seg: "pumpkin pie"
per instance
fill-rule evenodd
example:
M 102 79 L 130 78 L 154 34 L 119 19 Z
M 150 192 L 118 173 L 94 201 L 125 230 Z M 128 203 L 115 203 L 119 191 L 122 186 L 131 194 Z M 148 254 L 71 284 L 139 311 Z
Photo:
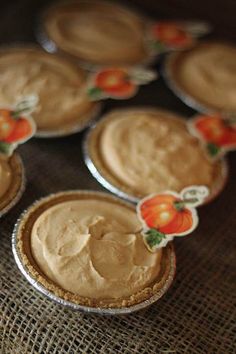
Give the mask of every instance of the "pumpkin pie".
M 126 8 L 114 3 L 99 1 L 76 1 L 53 5 L 47 9 L 42 17 L 43 33 L 39 38 L 42 44 L 48 48 L 52 47 L 52 43 L 60 50 L 73 56 L 81 61 L 97 65 L 132 65 L 140 63 L 147 59 L 149 54 L 145 42 L 145 21 L 140 17 Z M 44 35 L 51 41 L 49 47 L 45 41 Z
M 164 190 L 173 190 L 179 192 L 185 187 L 192 185 L 205 185 L 210 188 L 210 199 L 219 192 L 224 184 L 226 169 L 222 160 L 214 163 L 209 160 L 198 140 L 190 134 L 187 128 L 186 120 L 173 113 L 159 109 L 123 109 L 112 111 L 99 122 L 88 134 L 85 144 L 86 163 L 93 174 L 102 184 L 113 192 L 130 200 L 135 201 L 149 194 L 158 193 Z
M 236 47 L 229 44 L 214 42 L 203 42 L 188 50 L 181 52 L 171 54 L 166 64 L 166 73 L 167 81 L 172 89 L 188 104 L 202 111 L 214 111 L 235 114 L 236 110 Z
M 25 184 L 24 170 L 22 162 L 18 154 L 14 153 L 11 157 L 4 157 L 0 155 L 0 217 L 12 208 L 17 202 L 21 196 L 23 192 Z
M 17 252 L 23 265 L 31 279 L 44 287 L 44 293 L 48 291 L 63 300 L 69 301 L 75 304 L 103 308 L 117 308 L 128 307 L 146 300 L 164 289 L 173 280 L 174 252 L 172 244 L 154 253 L 147 250 L 140 233 L 141 224 L 136 214 L 134 206 L 110 195 L 104 193 L 84 191 L 71 191 L 58 193 L 42 199 L 29 208 L 22 216 L 15 231 Z
M 11 105 L 15 104 L 17 98 L 33 94 L 38 95 L 39 102 L 32 116 L 37 125 L 37 135 L 40 136 L 66 135 L 72 132 L 81 130 L 93 116 L 98 108 L 98 104 L 90 101 L 87 96 L 86 89 L 86 74 L 73 63 L 59 56 L 47 53 L 35 47 L 25 47 L 20 48 L 12 48 L 0 51 L 0 77 L 1 81 L 0 90 L 0 101 L 3 106 Z

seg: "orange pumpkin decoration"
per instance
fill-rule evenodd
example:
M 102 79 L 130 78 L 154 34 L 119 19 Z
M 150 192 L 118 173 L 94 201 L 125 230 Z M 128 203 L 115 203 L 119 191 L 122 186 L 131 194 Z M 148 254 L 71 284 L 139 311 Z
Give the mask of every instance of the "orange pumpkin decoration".
M 207 142 L 214 144 L 219 147 L 236 147 L 236 126 L 230 125 L 230 120 L 228 121 L 224 119 L 218 115 L 213 116 L 199 116 L 194 122 L 194 127 Z
M 160 22 L 153 26 L 153 34 L 156 39 L 166 45 L 171 47 L 175 47 L 179 48 L 191 45 L 193 42 L 193 38 L 179 25 L 174 23 L 168 22 Z
M 198 216 L 195 208 L 204 202 L 205 198 L 209 195 L 209 189 L 205 186 L 190 186 L 183 189 L 180 193 L 171 192 L 166 192 L 145 198 L 138 203 L 137 208 L 137 213 L 140 220 L 143 225 L 142 229 L 138 231 L 142 234 L 145 243 L 147 247 L 151 252 L 156 249 L 161 247 L 165 247 L 168 242 L 173 240 L 173 236 L 183 236 L 192 232 L 198 224 Z
M 145 200 L 141 203 L 140 208 L 140 213 L 142 218 L 145 222 L 148 228 L 157 230 L 162 233 L 171 235 L 172 234 L 180 234 L 184 233 L 192 228 L 193 224 L 193 218 L 191 210 L 187 209 L 184 205 L 195 200 L 181 200 L 181 199 L 169 194 L 164 194 L 162 195 L 157 195 Z
M 134 94 L 136 90 L 136 86 L 131 82 L 128 75 L 126 71 L 121 69 L 108 69 L 102 71 L 98 73 L 96 77 L 95 82 L 96 87 L 107 93 L 112 96 L 121 97 L 125 97 L 130 96 Z
M 16 125 L 16 121 L 14 119 L 13 120 L 11 115 L 12 111 L 5 109 L 0 109 L 0 140 L 4 141 L 12 132 L 14 129 Z
M 26 118 L 19 116 L 18 112 L 16 111 L 9 110 L 5 109 L 0 109 L 0 140 L 7 143 L 16 143 L 24 140 L 28 138 L 33 132 L 33 128 L 31 122 Z
M 32 127 L 29 121 L 25 118 L 22 117 L 17 119 L 16 124 L 13 130 L 9 136 L 5 139 L 6 142 L 11 143 L 22 141 L 24 140 L 28 137 L 33 133 Z

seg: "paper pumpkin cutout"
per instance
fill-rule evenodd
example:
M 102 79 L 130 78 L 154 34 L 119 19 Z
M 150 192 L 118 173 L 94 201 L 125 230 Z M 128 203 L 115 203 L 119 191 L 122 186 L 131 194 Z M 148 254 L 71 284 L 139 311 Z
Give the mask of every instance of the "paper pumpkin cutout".
M 160 21 L 151 26 L 149 35 L 150 41 L 150 45 L 154 51 L 161 52 L 170 50 L 174 49 L 178 50 L 187 48 L 192 45 L 196 43 L 196 38 L 200 37 L 206 34 L 211 31 L 211 26 L 207 23 L 203 22 L 191 21 Z
M 175 49 L 191 46 L 194 42 L 194 38 L 185 30 L 183 26 L 182 26 L 177 23 L 167 22 L 160 22 L 152 26 L 152 33 L 156 49 L 164 50 L 170 48 L 177 48 Z
M 210 158 L 212 159 L 216 159 L 227 153 L 229 151 L 236 149 L 236 118 L 225 118 L 219 114 L 212 115 L 199 115 L 190 120 L 188 124 L 189 129 L 191 133 L 201 140 L 202 144 L 206 149 Z
M 198 226 L 198 217 L 196 209 L 198 205 L 202 204 L 204 200 L 209 194 L 208 188 L 204 186 L 191 186 L 186 188 L 185 188 L 179 193 L 171 191 L 166 191 L 161 193 L 148 196 L 140 201 L 137 206 L 137 212 L 139 219 L 142 223 L 143 229 L 141 232 L 146 245 L 150 251 L 155 251 L 155 249 L 163 247 L 176 236 L 184 236 L 189 234 Z
M 147 69 L 141 68 L 130 69 L 124 68 L 106 68 L 91 75 L 89 82 L 88 89 L 88 95 L 91 100 L 99 100 L 107 98 L 120 99 L 126 99 L 131 97 L 135 95 L 138 89 L 139 85 L 145 84 L 157 78 L 157 74 L 153 71 Z
M 23 143 L 30 139 L 34 134 L 36 130 L 36 127 L 34 122 L 30 116 L 31 111 L 32 112 L 38 101 L 37 97 L 35 95 L 26 97 L 17 103 L 14 108 L 0 108 L 0 154 L 4 154 L 10 156 L 15 149 L 18 145 Z

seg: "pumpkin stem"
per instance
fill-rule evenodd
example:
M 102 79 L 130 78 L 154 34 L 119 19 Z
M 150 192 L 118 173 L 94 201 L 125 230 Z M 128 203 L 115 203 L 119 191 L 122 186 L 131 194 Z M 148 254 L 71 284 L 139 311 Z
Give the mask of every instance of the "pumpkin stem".
M 178 201 L 176 201 L 173 203 L 175 208 L 176 208 L 177 211 L 182 211 L 184 208 L 186 204 L 194 204 L 199 201 L 198 200 L 197 198 L 188 198 L 190 199 L 185 199 Z

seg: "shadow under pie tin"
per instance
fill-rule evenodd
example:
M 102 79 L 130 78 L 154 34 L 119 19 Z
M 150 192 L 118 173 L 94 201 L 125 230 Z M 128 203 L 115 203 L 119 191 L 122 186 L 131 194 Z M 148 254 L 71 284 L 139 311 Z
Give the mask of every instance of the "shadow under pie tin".
M 65 136 L 79 132 L 91 124 L 91 123 L 99 114 L 102 106 L 102 102 L 92 102 L 87 93 L 87 88 L 90 77 L 88 73 L 79 67 L 74 61 L 62 56 L 48 53 L 43 50 L 38 46 L 30 45 L 15 44 L 10 46 L 0 48 L 0 60 L 1 70 L 5 69 L 5 75 L 1 84 L 4 94 L 1 95 L 2 103 L 8 106 L 12 106 L 16 103 L 15 99 L 29 95 L 37 96 L 38 100 L 31 115 L 37 126 L 36 137 L 43 138 L 60 137 Z M 8 84 L 14 79 L 15 85 Z
M 12 179 L 9 187 L 5 193 L 1 198 L 0 196 L 0 218 L 16 205 L 17 203 L 20 199 L 25 189 L 26 180 L 25 176 L 25 172 L 24 168 L 23 163 L 18 153 L 13 153 L 13 155 L 7 159 L 12 172 Z
M 123 201 L 109 194 L 99 192 L 87 191 L 76 191 L 70 191 L 62 192 L 50 195 L 37 201 L 22 213 L 15 226 L 12 237 L 12 247 L 15 260 L 17 265 L 21 272 L 30 283 L 35 288 L 50 299 L 60 304 L 75 310 L 91 313 L 114 315 L 128 314 L 142 309 L 152 304 L 162 297 L 168 289 L 173 281 L 176 265 L 174 248 L 172 243 L 163 249 L 163 253 L 161 259 L 160 272 L 151 285 L 146 285 L 145 289 L 127 298 L 131 301 L 125 306 L 107 305 L 101 306 L 97 306 L 92 302 L 84 298 L 84 302 L 82 297 L 64 290 L 47 278 L 42 272 L 33 257 L 31 249 L 31 243 L 30 239 L 33 226 L 40 215 L 49 208 L 62 202 L 76 200 L 92 199 L 108 201 L 111 203 L 125 207 L 131 210 L 136 211 L 133 205 Z M 110 299 L 104 300 L 108 304 L 111 302 L 122 301 L 123 297 L 120 299 Z M 138 297 L 135 295 L 139 295 L 138 301 L 134 302 L 132 298 Z
M 189 49 L 168 54 L 165 58 L 162 68 L 162 73 L 166 83 L 176 96 L 182 100 L 185 104 L 194 109 L 200 112 L 210 114 L 215 112 L 219 112 L 224 115 L 231 115 L 236 113 L 230 109 L 221 108 L 207 101 L 207 95 L 206 93 L 205 98 L 201 98 L 194 94 L 189 91 L 179 77 L 180 73 L 180 66 L 182 62 L 184 66 L 184 59 L 190 55 L 196 51 L 203 50 L 207 51 L 207 49 L 219 45 L 234 48 L 226 43 L 206 42 L 202 42 Z M 209 81 L 213 80 L 210 77 L 211 73 L 208 73 Z M 215 61 L 217 62 L 216 57 Z M 202 70 L 203 72 L 204 66 Z M 217 66 L 216 69 L 217 72 Z
M 111 114 L 118 112 L 122 113 L 123 112 L 146 112 L 150 113 L 165 112 L 169 112 L 164 110 L 144 107 L 145 108 L 134 108 L 114 110 L 106 115 L 89 130 L 85 137 L 83 144 L 84 159 L 87 166 L 91 173 L 97 180 L 97 181 L 107 189 L 118 196 L 134 203 L 138 203 L 145 195 L 135 192 L 123 183 L 115 176 L 110 172 L 103 160 L 99 151 L 99 146 L 102 130 L 106 125 L 109 120 L 113 120 Z M 211 188 L 209 197 L 206 199 L 205 204 L 211 201 L 217 197 L 225 186 L 229 172 L 228 169 L 228 165 L 226 159 L 222 158 L 217 163 L 216 172 L 217 170 L 217 175 Z M 175 115 L 174 120 L 185 122 L 184 118 Z M 166 187 L 165 190 L 170 188 Z M 170 111 L 169 113 L 173 115 Z

